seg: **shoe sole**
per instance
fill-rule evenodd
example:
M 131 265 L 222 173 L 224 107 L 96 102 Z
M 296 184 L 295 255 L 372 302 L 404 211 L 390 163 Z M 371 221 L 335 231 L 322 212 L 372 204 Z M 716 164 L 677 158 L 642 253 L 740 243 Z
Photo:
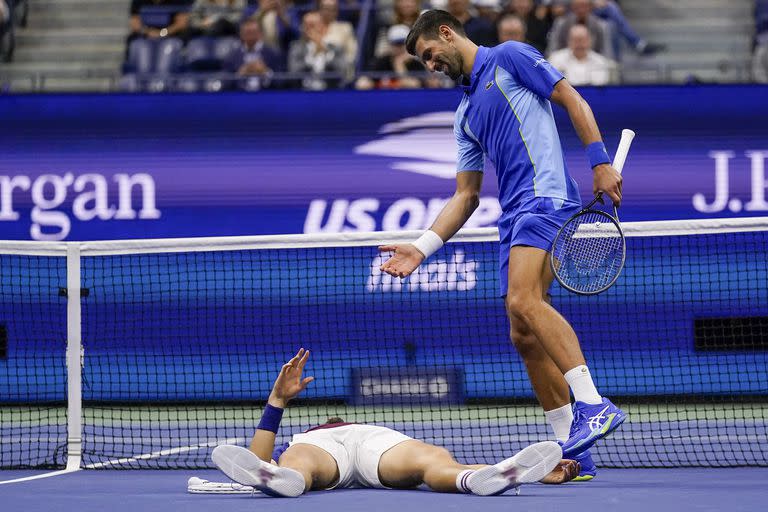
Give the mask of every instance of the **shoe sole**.
M 511 488 L 521 484 L 536 482 L 542 479 L 555 468 L 562 458 L 562 450 L 556 442 L 547 441 L 528 446 L 511 458 L 492 466 L 488 466 L 473 473 L 467 485 L 472 490 L 473 494 L 486 496 L 500 494 Z
M 573 482 L 583 482 L 590 481 L 596 476 L 594 475 L 580 475 L 571 480 Z
M 296 471 L 288 468 L 281 468 L 265 462 L 260 459 L 252 452 L 242 447 L 229 445 L 221 445 L 214 449 L 211 456 L 214 463 L 224 474 L 234 481 L 243 485 L 251 486 L 270 496 L 287 497 L 296 497 L 302 495 L 305 489 L 304 477 Z
M 588 450 L 599 440 L 607 437 L 622 425 L 627 416 L 623 415 L 617 419 L 614 417 L 607 429 L 603 432 L 600 432 L 587 440 L 582 444 L 577 445 L 563 452 L 563 458 L 570 459 Z

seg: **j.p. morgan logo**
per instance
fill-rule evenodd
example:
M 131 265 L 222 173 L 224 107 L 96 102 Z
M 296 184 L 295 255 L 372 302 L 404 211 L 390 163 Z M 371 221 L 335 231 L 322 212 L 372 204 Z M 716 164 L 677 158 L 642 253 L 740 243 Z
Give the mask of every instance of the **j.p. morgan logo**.
M 743 153 L 750 163 L 751 185 L 750 196 L 747 202 L 743 202 L 745 198 L 733 197 L 730 190 L 730 179 L 731 161 L 737 159 L 737 155 L 732 151 L 712 151 L 707 155 L 714 160 L 715 174 L 715 189 L 714 198 L 709 202 L 703 193 L 696 193 L 693 197 L 693 206 L 698 212 L 707 213 L 717 213 L 727 209 L 732 212 L 747 211 L 768 211 L 768 202 L 766 202 L 766 189 L 768 185 L 765 174 L 765 162 L 768 157 L 768 150 L 748 150 Z
M 76 176 L 71 173 L 61 175 L 47 174 L 33 178 L 25 175 L 0 176 L 0 221 L 19 221 L 22 217 L 14 200 L 25 206 L 31 202 L 30 221 L 30 237 L 35 240 L 64 240 L 70 232 L 72 217 L 81 221 L 106 220 L 160 219 L 161 213 L 156 206 L 155 181 L 149 174 L 114 174 L 110 179 L 100 174 L 84 174 Z M 141 197 L 140 206 L 134 204 L 134 193 Z M 28 197 L 19 197 L 26 192 Z

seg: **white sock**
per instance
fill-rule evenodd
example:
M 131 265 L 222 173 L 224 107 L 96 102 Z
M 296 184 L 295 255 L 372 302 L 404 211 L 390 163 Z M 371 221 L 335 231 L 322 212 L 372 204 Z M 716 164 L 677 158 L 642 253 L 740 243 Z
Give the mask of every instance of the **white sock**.
M 459 473 L 456 478 L 456 486 L 457 490 L 461 493 L 470 493 L 472 492 L 467 485 L 468 477 L 476 470 L 468 469 L 469 470 L 464 470 Z
M 573 412 L 570 403 L 559 408 L 548 411 L 544 413 L 547 420 L 553 430 L 557 440 L 563 442 L 567 441 L 569 437 L 571 424 L 573 419 Z
M 593 381 L 588 367 L 584 365 L 580 365 L 566 372 L 564 376 L 570 387 L 573 392 L 575 400 L 594 405 L 602 403 L 602 398 L 597 391 Z

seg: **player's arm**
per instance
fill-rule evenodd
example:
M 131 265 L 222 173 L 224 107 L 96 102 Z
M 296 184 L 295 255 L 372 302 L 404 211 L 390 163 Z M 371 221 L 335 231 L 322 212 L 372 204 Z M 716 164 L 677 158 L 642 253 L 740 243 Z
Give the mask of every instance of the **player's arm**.
M 295 356 L 282 367 L 270 393 L 266 407 L 250 445 L 250 450 L 264 461 L 270 461 L 274 450 L 276 434 L 281 420 L 283 411 L 290 400 L 299 394 L 315 377 L 302 378 L 303 369 L 310 355 L 309 351 L 301 348 Z
M 440 213 L 429 230 L 434 232 L 444 241 L 450 240 L 472 215 L 478 206 L 483 177 L 483 173 L 479 171 L 464 171 L 457 173 L 456 190 L 454 194 Z
M 586 147 L 589 160 L 594 173 L 593 193 L 603 192 L 608 195 L 617 206 L 620 204 L 622 196 L 622 179 L 620 174 L 612 167 L 611 162 L 604 145 L 597 124 L 590 106 L 576 90 L 565 80 L 560 80 L 555 86 L 550 98 L 554 102 L 562 107 L 567 111 L 573 125 L 581 141 Z
M 421 263 L 425 259 L 437 250 L 463 226 L 479 205 L 479 198 L 483 176 L 482 171 L 464 171 L 457 173 L 456 191 L 440 213 L 428 231 L 412 244 L 390 245 L 379 247 L 381 251 L 394 252 L 393 256 L 381 266 L 381 270 L 393 276 L 404 278 L 411 274 Z

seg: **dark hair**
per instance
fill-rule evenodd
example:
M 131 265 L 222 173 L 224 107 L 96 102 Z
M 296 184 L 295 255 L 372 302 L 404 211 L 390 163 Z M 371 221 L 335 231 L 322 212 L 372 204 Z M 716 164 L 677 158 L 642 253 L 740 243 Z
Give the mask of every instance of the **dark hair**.
M 457 33 L 463 36 L 467 36 L 460 21 L 448 12 L 441 10 L 428 10 L 420 15 L 414 24 L 406 40 L 406 48 L 409 54 L 415 55 L 415 48 L 417 40 L 421 37 L 428 39 L 437 39 L 439 36 L 439 27 L 442 25 L 447 25 Z
M 339 417 L 329 417 L 326 422 L 325 425 L 339 423 L 344 423 L 344 419 L 343 419 Z

